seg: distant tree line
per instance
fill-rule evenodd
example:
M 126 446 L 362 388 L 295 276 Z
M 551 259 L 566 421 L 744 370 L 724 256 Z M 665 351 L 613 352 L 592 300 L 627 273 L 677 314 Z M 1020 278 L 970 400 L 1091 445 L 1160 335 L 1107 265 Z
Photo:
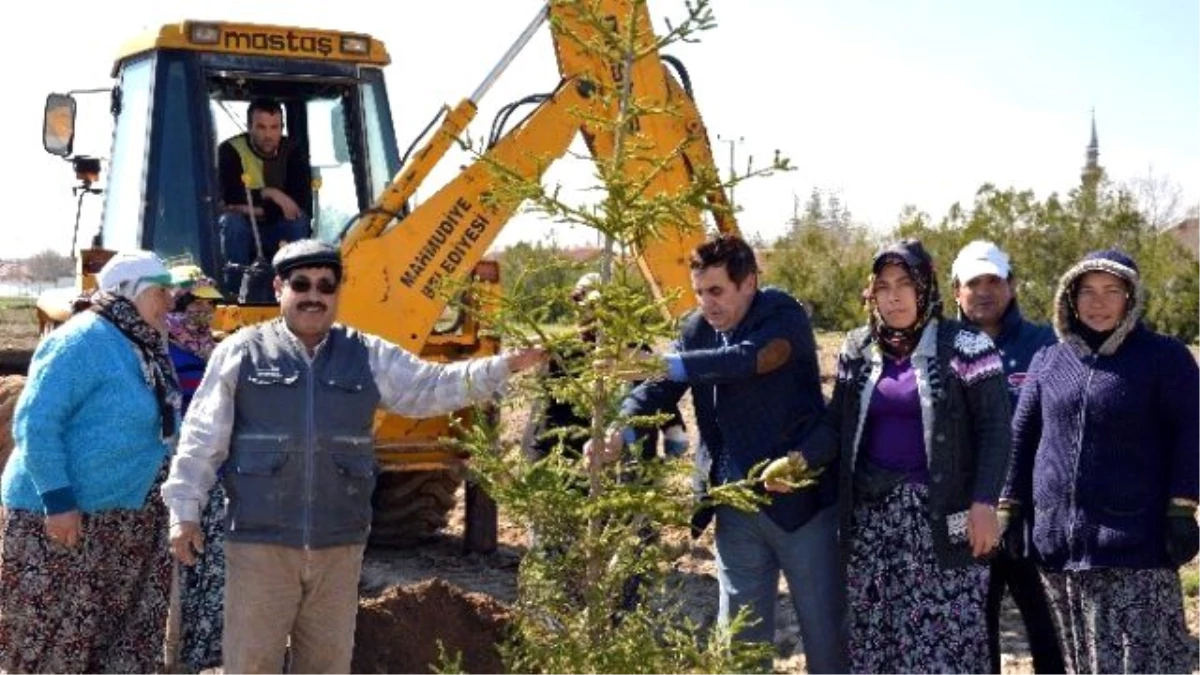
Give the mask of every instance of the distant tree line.
M 949 316 L 954 314 L 950 268 L 959 248 L 977 238 L 991 239 L 1011 255 L 1021 309 L 1032 320 L 1049 321 L 1059 276 L 1090 250 L 1117 247 L 1132 255 L 1139 265 L 1148 296 L 1146 324 L 1191 343 L 1200 333 L 1200 270 L 1195 259 L 1161 223 L 1152 222 L 1136 195 L 1127 188 L 1104 184 L 1092 189 L 1077 188 L 1064 197 L 1053 194 L 1039 201 L 1031 191 L 999 188 L 985 183 L 968 206 L 955 203 L 939 221 L 910 207 L 902 214 L 897 227 L 882 237 L 852 223 L 839 203 L 834 212 L 815 190 L 804 213 L 792 219 L 790 230 L 768 248 L 764 281 L 791 291 L 810 308 L 817 329 L 842 332 L 864 322 L 862 295 L 874 251 L 886 240 L 908 237 L 919 238 L 934 257 Z
M 74 274 L 75 262 L 71 257 L 50 249 L 46 249 L 23 260 L 14 260 L 10 262 L 23 268 L 23 273 L 18 280 L 32 283 L 52 282 L 64 277 L 69 277 Z
M 1191 343 L 1200 335 L 1200 269 L 1195 258 L 1168 231 L 1172 218 L 1163 218 L 1160 204 L 1126 187 L 1103 184 L 1093 190 L 1077 189 L 1062 197 L 1054 193 L 1039 201 L 1031 191 L 982 185 L 969 205 L 954 203 L 939 221 L 913 208 L 905 209 L 894 229 L 884 234 L 855 223 L 847 207 L 834 195 L 814 189 L 804 206 L 797 206 L 786 233 L 772 242 L 758 240 L 751 242 L 762 252 L 763 282 L 786 289 L 806 304 L 819 331 L 845 331 L 865 322 L 862 294 L 873 254 L 884 241 L 904 237 L 919 238 L 934 257 L 948 315 L 954 316 L 950 267 L 959 248 L 977 237 L 994 241 L 1012 256 L 1019 303 L 1027 318 L 1049 322 L 1058 278 L 1088 251 L 1116 246 L 1135 257 L 1147 288 L 1147 325 Z M 584 259 L 552 242 L 516 244 L 499 254 L 506 295 L 520 294 L 540 296 L 543 321 L 556 325 L 570 317 L 569 291 L 581 274 L 598 269 L 596 259 Z
M 536 307 L 539 322 L 547 324 L 561 324 L 567 322 L 574 314 L 570 306 L 570 291 L 581 276 L 590 271 L 598 270 L 598 259 L 579 260 L 552 240 L 534 243 L 520 242 L 502 251 L 497 257 L 500 263 L 502 288 L 506 297 L 519 301 L 524 297 L 523 305 Z

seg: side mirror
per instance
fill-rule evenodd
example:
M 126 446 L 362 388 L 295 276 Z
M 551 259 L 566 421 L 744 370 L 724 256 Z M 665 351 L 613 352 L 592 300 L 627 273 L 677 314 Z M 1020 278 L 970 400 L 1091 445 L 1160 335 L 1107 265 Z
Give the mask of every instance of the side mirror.
M 44 113 L 43 144 L 46 152 L 66 158 L 72 154 L 75 130 L 76 102 L 74 98 L 67 94 L 59 94 L 51 93 L 47 98 Z

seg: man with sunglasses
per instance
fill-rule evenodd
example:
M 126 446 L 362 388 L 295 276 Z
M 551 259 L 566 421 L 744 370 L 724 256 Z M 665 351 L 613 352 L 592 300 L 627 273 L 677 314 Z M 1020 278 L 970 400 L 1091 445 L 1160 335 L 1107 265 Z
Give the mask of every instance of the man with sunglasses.
M 197 522 L 218 467 L 224 464 L 223 480 L 228 496 L 227 512 L 224 665 L 226 672 L 281 672 L 289 636 L 294 672 L 350 672 L 358 599 L 358 580 L 371 520 L 371 498 L 377 474 L 372 435 L 376 408 L 411 417 L 440 416 L 497 394 L 511 373 L 540 364 L 545 352 L 534 348 L 451 364 L 429 363 L 382 339 L 334 323 L 343 269 L 338 249 L 310 238 L 286 245 L 274 256 L 275 291 L 280 303 L 281 318 L 238 331 L 217 347 L 185 420 L 180 441 L 163 494 L 171 513 L 171 546 L 179 561 L 191 565 L 205 544 Z

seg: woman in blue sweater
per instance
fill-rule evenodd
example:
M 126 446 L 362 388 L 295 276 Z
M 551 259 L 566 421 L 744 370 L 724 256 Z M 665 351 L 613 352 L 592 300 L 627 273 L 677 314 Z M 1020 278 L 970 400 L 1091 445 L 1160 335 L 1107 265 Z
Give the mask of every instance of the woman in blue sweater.
M 0 481 L 7 517 L 0 542 L 0 668 L 7 672 L 156 672 L 162 661 L 171 567 L 167 535 L 167 514 L 156 486 L 166 477 L 168 450 L 179 426 L 180 393 L 164 340 L 166 312 L 170 309 L 170 275 L 153 253 L 135 252 L 115 255 L 97 274 L 99 291 L 90 310 L 80 312 L 43 339 L 34 354 L 26 386 L 16 406 L 14 426 L 15 450 Z
M 1045 348 L 1033 361 L 1013 418 L 1014 460 L 1001 507 L 1007 533 L 1018 533 L 1022 516 L 1032 515 L 1035 553 L 1058 629 L 1068 672 L 1193 672 L 1195 645 L 1186 632 L 1178 567 L 1197 553 L 1198 531 L 1195 518 L 1200 451 L 1196 414 L 1200 401 L 1200 372 L 1190 351 L 1177 340 L 1151 331 L 1140 322 L 1144 300 L 1138 268 L 1132 259 L 1118 251 L 1092 252 L 1062 275 L 1056 298 L 1055 328 L 1061 343 Z M 1006 542 L 1019 547 L 1019 536 L 1006 537 Z

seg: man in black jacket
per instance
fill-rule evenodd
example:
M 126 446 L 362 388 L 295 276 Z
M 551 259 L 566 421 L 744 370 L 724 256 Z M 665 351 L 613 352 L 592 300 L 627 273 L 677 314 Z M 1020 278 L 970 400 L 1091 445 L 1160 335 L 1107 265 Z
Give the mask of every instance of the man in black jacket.
M 279 102 L 271 99 L 256 99 L 250 103 L 247 112 L 247 131 L 224 141 L 218 149 L 218 164 L 223 212 L 220 219 L 222 249 L 226 262 L 233 264 L 225 269 L 225 293 L 237 294 L 240 288 L 243 271 L 254 259 L 257 253 L 251 218 L 252 212 L 261 238 L 265 260 L 269 261 L 282 243 L 304 239 L 310 235 L 310 215 L 312 200 L 311 176 L 307 156 L 283 132 L 283 110 Z
M 1013 409 L 1033 356 L 1043 347 L 1057 342 L 1053 330 L 1047 325 L 1036 324 L 1024 319 L 1017 305 L 1015 294 L 1015 280 L 1008 255 L 991 242 L 979 240 L 968 244 L 959 253 L 952 266 L 953 286 L 960 319 L 987 333 L 1000 351 Z M 1036 565 L 1019 551 L 1007 546 L 1005 552 L 992 560 L 986 608 L 991 672 L 1001 673 L 999 618 L 1005 587 L 1009 589 L 1024 621 L 1035 671 L 1039 673 L 1063 673 L 1065 667 L 1051 616 Z M 1018 527 L 1017 535 L 1025 539 L 1025 527 Z
M 692 285 L 700 308 L 684 320 L 680 337 L 665 356 L 668 377 L 647 380 L 626 397 L 622 412 L 630 416 L 656 414 L 673 407 L 690 388 L 701 442 L 696 457 L 698 488 L 741 480 L 761 461 L 786 456 L 788 450 L 799 446 L 823 413 L 815 339 L 806 311 L 794 298 L 776 288 L 759 289 L 754 251 L 737 236 L 723 235 L 696 248 L 690 260 Z M 779 573 L 784 574 L 799 621 L 809 672 L 847 672 L 844 648 L 844 585 L 838 573 L 836 494 L 836 471 L 823 474 L 814 487 L 778 495 L 757 514 L 722 506 L 704 512 L 716 520 L 715 543 L 720 592 L 719 619 L 724 624 L 746 606 L 757 622 L 737 636 L 748 641 L 773 642 Z M 611 433 L 601 455 L 610 460 L 637 436 L 631 428 Z M 707 520 L 696 524 L 702 530 Z

